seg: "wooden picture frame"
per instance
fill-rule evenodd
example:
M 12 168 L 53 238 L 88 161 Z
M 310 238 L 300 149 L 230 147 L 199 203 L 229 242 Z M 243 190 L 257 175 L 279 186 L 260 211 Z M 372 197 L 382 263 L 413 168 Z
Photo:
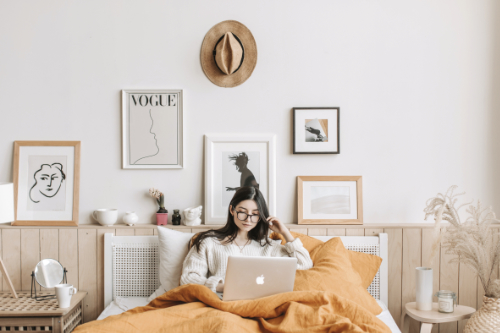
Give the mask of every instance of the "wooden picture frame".
M 78 226 L 80 169 L 80 155 L 81 141 L 14 141 L 14 160 L 13 165 L 15 221 L 11 225 L 20 226 Z M 45 170 L 51 172 L 41 173 Z M 36 168 L 40 169 L 33 172 Z
M 358 225 L 363 224 L 362 181 L 362 176 L 297 176 L 298 224 L 347 224 Z
M 293 107 L 293 154 L 340 154 L 340 107 Z

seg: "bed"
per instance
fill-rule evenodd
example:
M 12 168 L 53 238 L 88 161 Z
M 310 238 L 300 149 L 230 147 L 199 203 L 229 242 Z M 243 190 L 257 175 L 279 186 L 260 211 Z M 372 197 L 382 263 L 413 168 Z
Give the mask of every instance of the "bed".
M 101 320 L 112 315 L 116 315 L 139 306 L 143 306 L 149 303 L 148 298 L 159 286 L 158 268 L 159 264 L 158 236 L 115 236 L 110 233 L 105 234 L 104 263 L 104 296 L 105 309 L 97 319 Z M 377 317 L 389 327 L 393 333 L 401 333 L 398 327 L 387 308 L 388 300 L 388 238 L 387 234 L 382 233 L 377 236 L 369 236 L 365 237 L 353 236 L 340 237 L 345 247 L 350 250 L 372 254 L 382 257 L 383 261 L 378 272 L 368 290 L 383 310 Z M 332 238 L 332 236 L 314 236 L 319 240 L 326 241 Z

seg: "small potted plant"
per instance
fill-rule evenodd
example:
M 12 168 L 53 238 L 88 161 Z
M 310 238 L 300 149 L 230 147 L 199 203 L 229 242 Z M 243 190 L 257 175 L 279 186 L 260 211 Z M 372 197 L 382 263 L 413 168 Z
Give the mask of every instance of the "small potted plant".
M 159 206 L 159 208 L 156 214 L 157 220 L 157 225 L 166 225 L 168 220 L 168 210 L 165 209 L 164 204 L 164 194 L 157 189 L 153 188 L 149 188 L 149 194 L 154 198 L 155 198 Z

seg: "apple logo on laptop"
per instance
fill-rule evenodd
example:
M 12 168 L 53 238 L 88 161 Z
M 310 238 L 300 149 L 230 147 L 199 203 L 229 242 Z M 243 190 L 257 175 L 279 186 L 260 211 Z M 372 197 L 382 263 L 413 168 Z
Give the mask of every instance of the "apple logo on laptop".
M 260 285 L 263 284 L 264 284 L 264 276 L 262 275 L 256 278 L 256 283 Z

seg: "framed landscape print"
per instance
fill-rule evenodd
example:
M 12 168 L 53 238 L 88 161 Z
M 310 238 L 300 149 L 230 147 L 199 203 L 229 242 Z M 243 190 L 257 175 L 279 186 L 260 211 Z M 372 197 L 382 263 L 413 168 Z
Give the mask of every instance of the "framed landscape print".
M 182 90 L 122 90 L 122 168 L 127 169 L 183 169 L 183 97 Z
M 297 176 L 298 198 L 298 224 L 363 224 L 362 183 L 362 176 Z
M 11 225 L 25 225 L 40 226 L 44 225 L 55 226 L 78 226 L 80 165 L 80 141 L 15 141 L 14 146 L 14 169 L 15 220 Z
M 205 136 L 205 224 L 226 224 L 229 204 L 236 190 L 243 186 L 255 186 L 262 192 L 267 204 L 271 215 L 276 215 L 276 189 L 275 134 L 210 134 Z
M 338 107 L 314 107 L 309 108 L 293 108 L 293 154 L 340 154 L 340 133 L 339 131 L 340 111 Z

